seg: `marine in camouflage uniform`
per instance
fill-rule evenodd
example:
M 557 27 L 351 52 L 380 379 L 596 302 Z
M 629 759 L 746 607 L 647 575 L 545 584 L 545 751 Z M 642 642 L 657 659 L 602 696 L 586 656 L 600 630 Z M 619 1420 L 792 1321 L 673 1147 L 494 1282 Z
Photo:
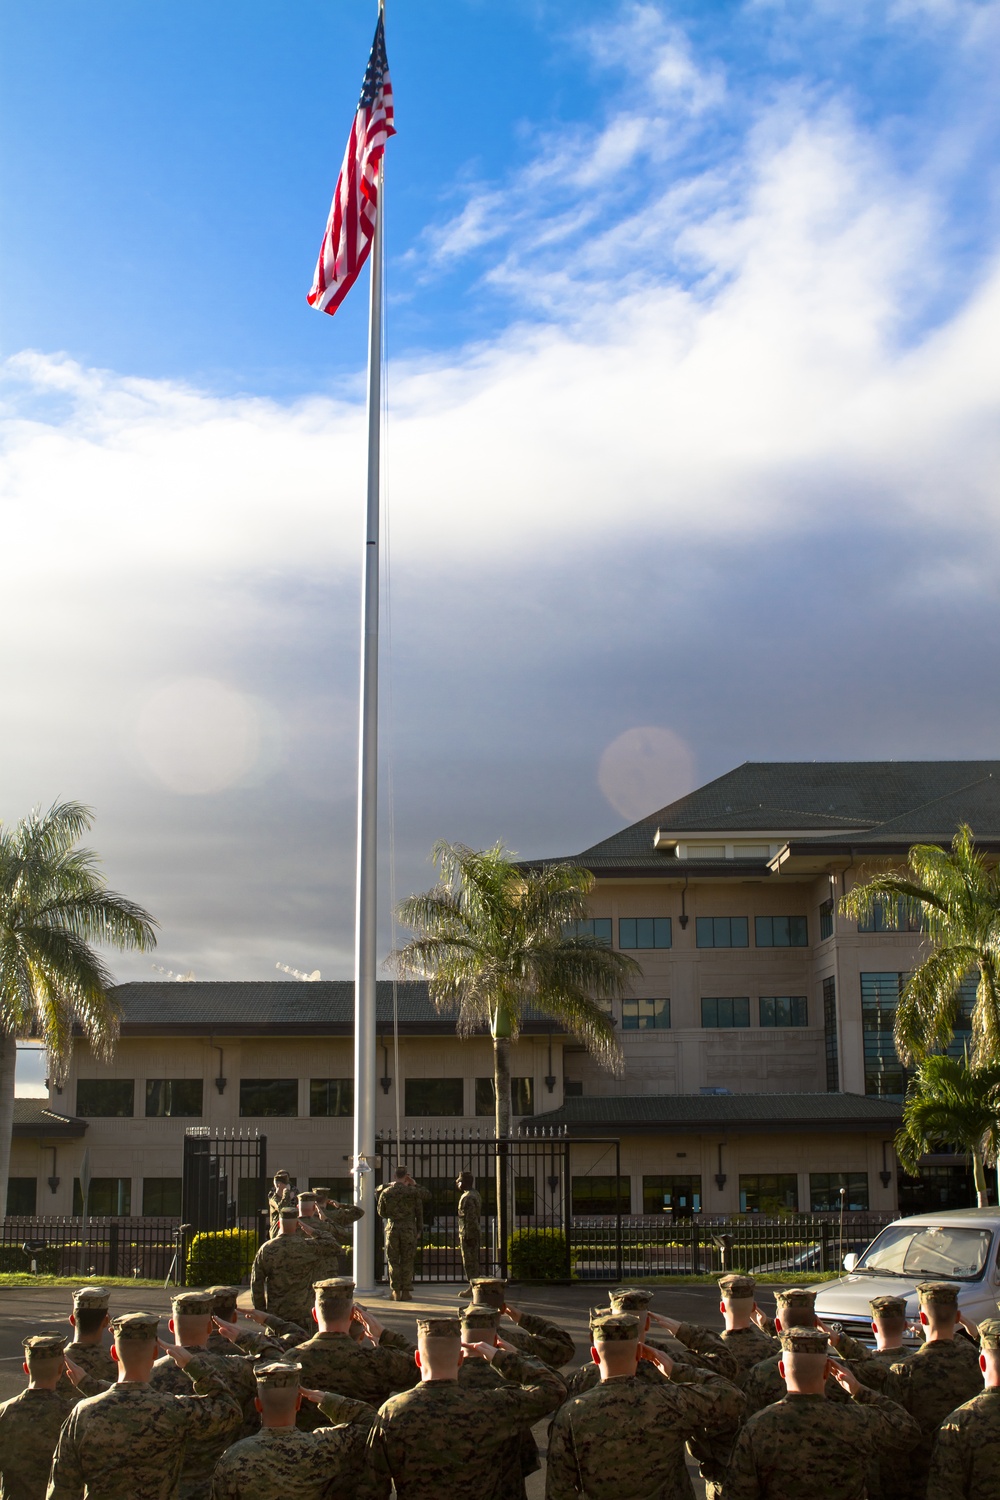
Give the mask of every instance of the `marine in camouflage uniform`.
M 429 1189 L 418 1185 L 402 1169 L 398 1169 L 395 1181 L 379 1188 L 376 1201 L 378 1214 L 384 1221 L 384 1246 L 389 1279 L 393 1300 L 411 1300 L 415 1260 L 423 1227 L 423 1204 L 431 1199 Z
M 643 1318 L 628 1313 L 604 1313 L 592 1317 L 591 1332 L 603 1366 L 599 1385 L 581 1395 L 570 1397 L 556 1414 L 550 1430 L 545 1500 L 570 1500 L 581 1493 L 593 1500 L 616 1500 L 623 1496 L 657 1497 L 661 1500 L 689 1500 L 692 1490 L 684 1459 L 684 1444 L 697 1430 L 725 1431 L 738 1422 L 744 1403 L 743 1395 L 725 1378 L 700 1369 L 678 1367 L 661 1351 L 653 1351 L 661 1364 L 657 1380 L 639 1376 L 636 1362 Z
M 537 1444 L 529 1428 L 524 1428 L 516 1437 L 512 1437 L 498 1460 L 503 1470 L 498 1496 L 502 1500 L 526 1500 L 525 1478 L 540 1469 L 540 1459 Z M 482 1304 L 466 1307 L 461 1314 L 462 1344 L 490 1343 L 497 1347 L 497 1332 L 500 1313 L 496 1309 Z M 458 1377 L 460 1386 L 476 1389 L 488 1389 L 504 1385 L 503 1376 L 484 1358 L 473 1356 L 465 1358 L 459 1368 Z
M 400 1334 L 372 1323 L 379 1336 L 376 1348 L 361 1347 L 346 1330 L 351 1322 L 355 1284 L 351 1278 L 328 1278 L 315 1284 L 314 1290 L 318 1316 L 323 1325 L 340 1325 L 336 1330 L 322 1327 L 311 1338 L 295 1347 L 294 1358 L 302 1367 L 302 1384 L 308 1388 L 331 1390 L 378 1407 L 394 1392 L 408 1389 L 419 1381 L 420 1375 L 414 1357 L 416 1348 Z M 297 1425 L 304 1430 L 312 1430 L 320 1425 L 322 1418 L 314 1405 L 305 1402 L 298 1413 Z
M 755 1364 L 745 1379 L 743 1387 L 747 1396 L 747 1418 L 784 1397 L 786 1393 L 785 1383 L 778 1368 L 781 1355 L 777 1354 Z M 777 1319 L 783 1334 L 791 1328 L 815 1328 L 815 1292 L 808 1288 L 788 1288 L 776 1293 Z M 855 1367 L 871 1358 L 866 1346 L 841 1331 L 827 1335 L 831 1350 L 838 1358 L 849 1361 L 860 1379 L 860 1371 Z M 826 1397 L 836 1402 L 843 1402 L 848 1399 L 838 1382 L 831 1377 L 827 1382 Z
M 662 1327 L 653 1326 L 650 1308 L 654 1293 L 646 1288 L 618 1288 L 609 1294 L 611 1312 L 634 1314 L 639 1317 L 642 1340 L 648 1345 L 669 1355 L 676 1364 L 721 1375 L 729 1381 L 736 1374 L 736 1362 L 719 1337 L 705 1328 L 672 1320 L 675 1332 L 668 1332 Z M 573 1373 L 569 1381 L 570 1393 L 576 1395 L 595 1387 L 600 1379 L 598 1367 L 591 1362 Z M 657 1381 L 660 1377 L 654 1366 L 642 1363 L 637 1378 Z
M 244 1291 L 242 1287 L 231 1285 L 216 1285 L 206 1288 L 206 1294 L 212 1297 L 212 1314 L 228 1324 L 236 1323 L 238 1318 L 238 1297 Z M 209 1335 L 206 1346 L 208 1352 L 226 1357 L 242 1357 L 246 1352 L 238 1344 L 216 1331 L 212 1331 Z
M 117 1379 L 117 1368 L 101 1336 L 102 1331 L 107 1325 L 110 1292 L 107 1288 L 86 1286 L 73 1291 L 73 1312 L 70 1320 L 74 1328 L 74 1340 L 66 1350 L 68 1357 L 95 1379 L 115 1383 Z M 72 1384 L 65 1375 L 58 1388 L 65 1394 L 73 1393 Z
M 734 1273 L 721 1276 L 718 1283 L 721 1295 L 720 1308 L 727 1320 L 727 1328 L 720 1336 L 736 1367 L 729 1378 L 742 1390 L 750 1373 L 756 1365 L 780 1352 L 780 1344 L 754 1323 L 756 1283 L 752 1275 Z M 739 1423 L 735 1421 L 727 1431 L 699 1432 L 689 1441 L 689 1450 L 699 1462 L 701 1475 L 705 1482 L 707 1500 L 719 1500 L 723 1493 L 723 1482 L 739 1430 Z
M 333 1393 L 325 1393 L 318 1406 L 331 1424 L 312 1432 L 301 1431 L 294 1425 L 269 1425 L 266 1420 L 260 1431 L 230 1446 L 220 1458 L 211 1477 L 211 1500 L 273 1500 L 291 1494 L 299 1500 L 326 1500 L 334 1491 L 353 1498 L 376 1494 L 367 1459 L 367 1437 L 378 1416 L 372 1407 Z M 299 1394 L 301 1367 L 287 1362 L 259 1365 L 255 1377 L 262 1398 L 266 1400 L 268 1392 L 294 1389 Z
M 922 1321 L 929 1330 L 928 1341 L 907 1360 L 891 1366 L 899 1381 L 899 1400 L 919 1425 L 921 1438 L 910 1456 L 906 1469 L 898 1474 L 894 1496 L 921 1500 L 926 1492 L 927 1478 L 935 1436 L 940 1423 L 958 1406 L 981 1392 L 982 1386 L 978 1347 L 965 1337 L 955 1337 L 959 1285 L 945 1282 L 925 1282 L 917 1286 Z
M 850 1393 L 846 1402 L 832 1402 L 823 1393 L 824 1377 L 829 1368 L 827 1333 L 818 1329 L 800 1326 L 781 1331 L 781 1344 L 792 1389 L 778 1401 L 747 1419 L 736 1444 L 723 1489 L 726 1500 L 803 1500 L 803 1496 L 824 1500 L 865 1500 L 867 1475 L 875 1454 L 901 1456 L 917 1437 L 916 1425 L 899 1405 L 860 1384 L 855 1375 L 845 1370 L 844 1379 Z
M 481 1273 L 481 1221 L 482 1203 L 481 1196 L 475 1188 L 475 1179 L 470 1173 L 464 1172 L 457 1177 L 457 1186 L 460 1194 L 457 1207 L 459 1243 L 464 1273 L 470 1285 Z
M 506 1281 L 499 1278 L 476 1277 L 471 1282 L 471 1307 L 485 1306 L 499 1313 L 505 1312 L 515 1323 L 513 1329 L 504 1324 L 503 1338 L 521 1353 L 541 1360 L 555 1370 L 567 1364 L 575 1355 L 575 1345 L 569 1332 L 539 1315 L 510 1309 L 506 1303 Z
M 269 1238 L 273 1238 L 278 1232 L 278 1222 L 281 1208 L 297 1204 L 297 1193 L 290 1183 L 289 1174 L 283 1170 L 276 1173 L 273 1180 L 274 1185 L 268 1196 L 269 1226 Z
M 254 1306 L 306 1327 L 310 1325 L 313 1299 L 312 1283 L 330 1268 L 331 1248 L 328 1242 L 310 1236 L 298 1226 L 298 1207 L 285 1205 L 278 1214 L 284 1226 L 294 1221 L 296 1228 L 290 1232 L 282 1231 L 259 1248 L 253 1262 L 250 1280 L 251 1297 Z
M 996 1500 L 1000 1493 L 1000 1320 L 985 1318 L 979 1327 L 981 1359 L 986 1386 L 983 1391 L 951 1412 L 940 1425 L 934 1445 L 927 1489 L 927 1500 Z
M 71 1384 L 69 1395 L 58 1389 L 57 1383 L 65 1373 L 63 1337 L 54 1335 L 35 1335 L 22 1341 L 30 1383 L 27 1388 L 0 1405 L 0 1500 L 44 1500 L 53 1455 L 62 1425 L 80 1397 Z
M 240 1409 L 221 1376 L 195 1355 L 186 1365 L 188 1377 L 194 1384 L 194 1394 L 179 1396 L 151 1390 L 147 1379 L 136 1376 L 123 1380 L 105 1392 L 80 1402 L 66 1420 L 57 1443 L 46 1500 L 82 1500 L 85 1494 L 100 1500 L 172 1500 L 176 1496 L 187 1443 L 193 1440 L 227 1440 L 240 1429 Z M 157 1317 L 153 1315 L 135 1312 L 113 1320 L 116 1345 L 128 1369 L 131 1361 L 149 1360 L 142 1368 L 149 1370 L 156 1350 Z
M 506 1458 L 511 1440 L 555 1409 L 566 1393 L 560 1377 L 541 1362 L 502 1348 L 491 1350 L 493 1368 L 503 1376 L 503 1384 L 489 1389 L 462 1385 L 455 1374 L 443 1376 L 436 1373 L 444 1367 L 458 1372 L 461 1332 L 458 1318 L 418 1319 L 418 1341 L 425 1377 L 416 1388 L 394 1396 L 381 1407 L 379 1427 L 373 1433 L 371 1455 L 377 1476 L 393 1480 L 398 1500 L 437 1500 L 466 1495 L 477 1500 L 501 1500 Z
M 320 1212 L 344 1250 L 350 1247 L 353 1235 L 353 1224 L 363 1217 L 365 1211 L 360 1205 L 333 1200 L 330 1188 L 317 1188 L 315 1191 Z

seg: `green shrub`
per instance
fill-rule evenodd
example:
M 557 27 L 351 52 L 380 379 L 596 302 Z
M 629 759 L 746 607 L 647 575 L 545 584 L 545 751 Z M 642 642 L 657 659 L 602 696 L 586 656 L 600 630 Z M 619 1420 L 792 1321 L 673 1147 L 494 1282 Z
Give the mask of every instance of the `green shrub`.
M 258 1234 L 254 1231 L 233 1229 L 216 1232 L 199 1233 L 193 1237 L 188 1247 L 186 1263 L 186 1281 L 189 1286 L 204 1286 L 216 1284 L 238 1284 L 249 1274 L 258 1246 Z
M 6 1245 L 0 1248 L 0 1273 L 30 1273 L 32 1258 L 37 1262 L 37 1274 L 52 1275 L 58 1274 L 63 1250 L 70 1247 L 56 1242 L 30 1255 L 25 1254 L 19 1246 Z
M 541 1229 L 523 1229 L 514 1231 L 508 1241 L 508 1256 L 511 1279 L 519 1281 L 554 1281 L 565 1280 L 567 1275 L 567 1246 L 565 1234 L 561 1230 Z

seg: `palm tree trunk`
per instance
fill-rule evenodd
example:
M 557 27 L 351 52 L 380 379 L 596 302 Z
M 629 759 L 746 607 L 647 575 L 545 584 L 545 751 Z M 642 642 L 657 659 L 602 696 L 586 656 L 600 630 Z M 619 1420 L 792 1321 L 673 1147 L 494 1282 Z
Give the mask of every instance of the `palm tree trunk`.
M 988 1206 L 988 1193 L 984 1161 L 979 1148 L 973 1148 L 972 1153 L 973 1170 L 977 1201 L 977 1207 L 983 1208 Z
M 497 1234 L 498 1268 L 502 1274 L 506 1274 L 507 1250 L 512 1222 L 509 1175 L 509 1151 L 508 1138 L 510 1130 L 511 1098 L 510 1077 L 510 1040 L 511 1024 L 509 1015 L 501 1006 L 493 1018 L 496 1155 L 495 1170 L 497 1217 Z
M 6 1217 L 6 1210 L 14 1109 L 16 1060 L 17 1056 L 16 1037 L 6 1032 L 0 1032 L 0 1217 Z
M 508 1136 L 510 1131 L 511 1103 L 510 1048 L 509 1033 L 505 1036 L 495 1032 L 494 1038 L 495 1127 L 497 1139 Z

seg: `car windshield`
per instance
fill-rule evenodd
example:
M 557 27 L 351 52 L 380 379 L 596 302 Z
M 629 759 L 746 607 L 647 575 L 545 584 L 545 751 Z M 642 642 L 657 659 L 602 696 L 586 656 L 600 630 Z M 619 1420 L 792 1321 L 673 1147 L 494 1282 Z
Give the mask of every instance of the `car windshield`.
M 990 1251 L 991 1233 L 988 1229 L 952 1226 L 919 1226 L 896 1224 L 886 1228 L 860 1258 L 858 1269 L 905 1276 L 915 1279 L 931 1278 L 957 1280 L 974 1280 L 982 1275 Z

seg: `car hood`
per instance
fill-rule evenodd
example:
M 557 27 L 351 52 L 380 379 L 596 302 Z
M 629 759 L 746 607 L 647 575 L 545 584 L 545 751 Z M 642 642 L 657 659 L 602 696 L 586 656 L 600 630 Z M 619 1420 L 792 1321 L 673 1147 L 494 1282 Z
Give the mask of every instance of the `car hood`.
M 822 1319 L 839 1316 L 871 1320 L 870 1300 L 879 1296 L 905 1296 L 907 1300 L 906 1314 L 910 1318 L 915 1318 L 919 1312 L 916 1282 L 896 1276 L 883 1276 L 867 1274 L 849 1274 L 833 1282 L 823 1284 L 818 1291 L 815 1304 L 816 1314 Z

